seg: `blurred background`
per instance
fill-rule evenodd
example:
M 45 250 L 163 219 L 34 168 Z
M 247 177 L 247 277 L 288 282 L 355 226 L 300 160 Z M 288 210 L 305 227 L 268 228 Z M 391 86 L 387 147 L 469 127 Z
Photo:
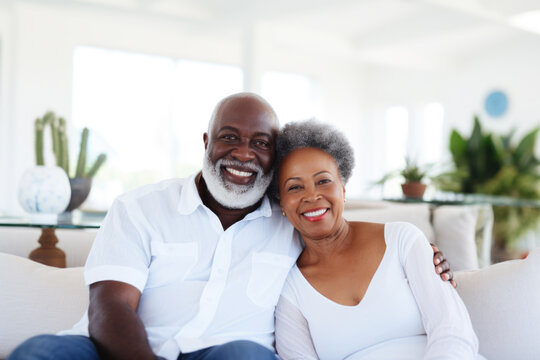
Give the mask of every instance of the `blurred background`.
M 202 136 L 216 101 L 238 91 L 257 91 L 273 105 L 282 122 L 316 117 L 344 130 L 354 144 L 357 159 L 355 173 L 348 186 L 348 196 L 354 198 L 391 196 L 400 193 L 399 182 L 390 181 L 374 188 L 372 184 L 389 172 L 403 167 L 407 156 L 420 165 L 453 166 L 448 144 L 452 129 L 469 138 L 477 115 L 484 131 L 507 135 L 514 129 L 516 142 L 540 124 L 539 96 L 540 88 L 540 0 L 95 0 L 0 0 L 0 212 L 19 212 L 16 188 L 23 171 L 34 164 L 34 120 L 50 110 L 66 118 L 71 158 L 75 163 L 82 128 L 90 128 L 89 159 L 105 152 L 108 160 L 95 178 L 86 209 L 106 210 L 116 195 L 143 184 L 192 173 L 201 167 L 203 152 Z M 52 154 L 46 154 L 46 163 L 53 164 Z

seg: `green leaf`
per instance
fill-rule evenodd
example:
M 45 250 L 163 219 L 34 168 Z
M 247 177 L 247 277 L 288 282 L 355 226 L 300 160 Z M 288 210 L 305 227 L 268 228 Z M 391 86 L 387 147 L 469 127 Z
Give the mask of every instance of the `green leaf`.
M 506 135 L 502 135 L 501 138 L 503 142 L 504 149 L 507 150 L 510 148 L 511 140 L 514 135 L 516 131 L 516 129 L 514 128 L 510 130 L 510 132 Z
M 531 160 L 534 159 L 534 154 L 536 138 L 539 130 L 539 128 L 537 128 L 525 135 L 523 139 L 519 143 L 514 153 L 514 157 L 517 165 L 519 169 L 526 170 L 532 164 Z
M 486 178 L 490 178 L 497 174 L 501 168 L 503 164 L 501 158 L 498 156 L 493 134 L 488 134 L 490 135 L 486 135 L 484 144 L 485 148 L 486 155 L 485 162 L 485 172 Z
M 474 125 L 472 133 L 470 138 L 468 142 L 468 150 L 474 152 L 478 151 L 480 150 L 483 139 L 481 125 L 477 116 L 475 116 L 474 119 Z
M 466 158 L 467 142 L 460 133 L 455 130 L 452 130 L 450 137 L 449 145 L 450 151 L 455 162 L 458 167 L 460 167 L 465 164 Z
M 535 129 L 525 135 L 521 141 L 515 146 L 512 141 L 515 129 L 505 135 L 500 135 L 487 132 L 483 133 L 479 119 L 475 115 L 473 128 L 469 138 L 464 138 L 454 130 L 450 136 L 450 148 L 454 162 L 454 172 L 440 174 L 434 181 L 439 188 L 450 190 L 456 185 L 456 189 L 466 193 L 481 193 L 493 195 L 508 196 L 523 199 L 540 199 L 540 175 L 539 170 L 540 160 L 535 155 L 535 144 L 540 128 Z M 540 221 L 540 209 L 520 207 L 495 207 L 494 234 L 497 242 L 504 242 L 509 243 L 529 229 L 537 227 Z
M 491 134 L 491 138 L 493 147 L 497 160 L 502 164 L 508 164 L 511 162 L 511 158 L 506 150 L 502 136 L 495 134 Z

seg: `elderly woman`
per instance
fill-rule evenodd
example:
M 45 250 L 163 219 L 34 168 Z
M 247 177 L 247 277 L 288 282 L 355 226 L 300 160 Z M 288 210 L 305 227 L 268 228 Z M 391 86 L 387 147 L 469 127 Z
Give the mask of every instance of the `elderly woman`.
M 351 175 L 353 164 L 353 150 L 344 136 L 332 127 L 312 121 L 287 124 L 279 133 L 277 147 L 278 174 L 273 184 L 283 212 L 305 241 L 305 248 L 290 273 L 276 310 L 276 348 L 281 359 L 443 359 L 476 359 L 478 355 L 478 343 L 466 308 L 453 287 L 439 278 L 432 270 L 432 248 L 421 231 L 411 224 L 398 222 L 383 224 L 347 221 L 342 216 L 345 200 L 345 184 Z

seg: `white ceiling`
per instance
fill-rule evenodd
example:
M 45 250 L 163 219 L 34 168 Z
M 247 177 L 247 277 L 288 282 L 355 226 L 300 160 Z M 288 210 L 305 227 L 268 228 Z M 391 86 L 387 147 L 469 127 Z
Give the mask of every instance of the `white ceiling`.
M 406 66 L 427 66 L 436 64 L 443 65 L 463 61 L 477 52 L 522 38 L 540 42 L 540 35 L 520 29 L 511 23 L 512 16 L 540 9 L 540 0 L 33 0 L 42 3 L 49 3 L 59 5 L 92 7 L 152 16 L 193 25 L 208 31 L 244 31 L 247 25 L 265 24 L 268 29 L 295 29 L 312 37 L 334 42 L 333 51 L 340 46 L 343 53 L 363 61 Z M 307 43 L 317 44 L 316 40 Z

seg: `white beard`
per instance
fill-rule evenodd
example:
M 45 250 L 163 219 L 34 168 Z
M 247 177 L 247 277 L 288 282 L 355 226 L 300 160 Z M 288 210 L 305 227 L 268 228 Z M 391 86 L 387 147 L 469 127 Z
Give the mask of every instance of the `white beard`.
M 208 153 L 206 153 L 203 160 L 202 175 L 207 185 L 209 191 L 216 201 L 225 207 L 233 209 L 241 209 L 246 208 L 255 204 L 264 196 L 268 187 L 272 180 L 273 174 L 273 170 L 265 175 L 261 167 L 250 163 L 245 163 L 238 161 L 220 159 L 213 165 Z M 224 179 L 221 173 L 221 166 L 234 165 L 246 167 L 256 172 L 256 178 L 252 185 L 240 185 L 228 182 Z

